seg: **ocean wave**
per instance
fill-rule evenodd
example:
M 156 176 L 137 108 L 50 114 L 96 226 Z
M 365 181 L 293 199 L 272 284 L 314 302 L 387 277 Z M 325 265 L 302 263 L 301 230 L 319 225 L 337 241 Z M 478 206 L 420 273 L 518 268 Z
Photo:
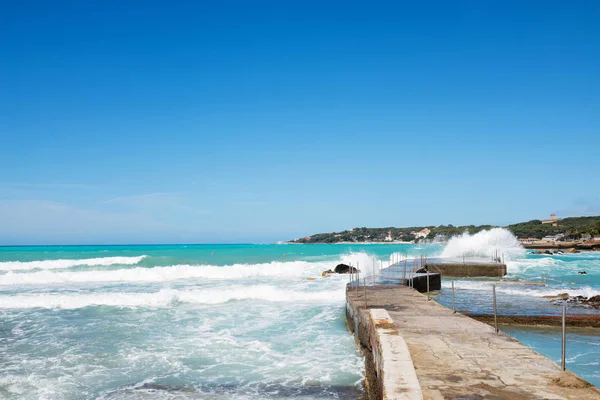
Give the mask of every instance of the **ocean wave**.
M 74 309 L 93 306 L 136 307 L 149 307 L 153 308 L 174 306 L 179 303 L 208 304 L 220 304 L 237 300 L 260 300 L 274 302 L 307 302 L 336 303 L 343 302 L 345 295 L 344 290 L 310 292 L 281 289 L 266 285 L 229 287 L 224 289 L 183 290 L 163 289 L 154 293 L 106 293 L 48 294 L 28 294 L 9 296 L 0 296 L 0 308 L 13 309 L 35 308 L 56 309 Z
M 373 269 L 373 258 L 365 253 L 353 253 L 341 256 L 339 261 L 317 262 L 298 261 L 265 263 L 259 264 L 238 264 L 226 266 L 202 265 L 179 265 L 149 268 L 139 267 L 112 270 L 56 271 L 42 271 L 23 273 L 9 272 L 0 276 L 0 285 L 70 284 L 75 283 L 104 282 L 164 282 L 185 279 L 201 279 L 234 280 L 265 277 L 286 279 L 297 278 L 320 277 L 322 271 L 333 268 L 341 262 L 359 266 L 361 270 L 370 273 Z
M 598 289 L 587 286 L 555 287 L 547 287 L 503 284 L 502 282 L 496 282 L 496 292 L 512 295 L 517 295 L 537 297 L 556 296 L 563 293 L 567 293 L 571 296 L 579 296 L 592 297 L 600 294 Z M 491 294 L 493 282 L 461 281 L 455 281 L 455 290 L 462 290 L 485 291 Z M 451 282 L 442 282 L 442 288 L 451 288 Z
M 554 275 L 569 274 L 574 274 L 581 270 L 596 271 L 600 268 L 600 259 L 594 258 L 582 259 L 584 258 L 559 258 L 552 256 L 547 256 L 543 257 L 533 257 L 525 259 L 521 259 L 507 262 L 507 271 L 510 273 L 546 273 Z
M 451 238 L 442 252 L 442 257 L 446 258 L 479 257 L 489 259 L 496 251 L 500 257 L 505 257 L 512 260 L 525 254 L 525 250 L 522 246 L 517 238 L 509 231 L 503 228 L 493 228 L 493 229 L 481 231 L 472 235 L 468 233 Z
M 102 282 L 164 282 L 185 279 L 203 278 L 208 279 L 240 279 L 260 277 L 289 278 L 311 277 L 317 275 L 324 268 L 329 268 L 321 263 L 317 267 L 314 263 L 300 262 L 291 262 L 287 263 L 276 262 L 267 264 L 246 265 L 242 264 L 222 267 L 207 265 L 178 265 L 174 266 L 146 268 L 138 267 L 126 269 L 111 270 L 73 271 L 56 272 L 50 271 L 43 271 L 28 273 L 18 273 L 10 272 L 0 276 L 0 285 L 13 285 L 69 283 Z
M 130 257 L 109 257 L 85 259 L 69 259 L 47 260 L 34 261 L 26 262 L 16 261 L 0 262 L 0 271 L 32 270 L 35 269 L 63 269 L 78 266 L 99 266 L 122 265 L 135 265 L 148 256 L 143 255 L 142 256 Z
M 530 269 L 544 269 L 550 267 L 555 267 L 559 261 L 559 260 L 549 257 L 544 257 L 542 258 L 536 258 L 520 259 L 506 262 L 507 268 L 507 273 L 522 273 L 527 271 Z

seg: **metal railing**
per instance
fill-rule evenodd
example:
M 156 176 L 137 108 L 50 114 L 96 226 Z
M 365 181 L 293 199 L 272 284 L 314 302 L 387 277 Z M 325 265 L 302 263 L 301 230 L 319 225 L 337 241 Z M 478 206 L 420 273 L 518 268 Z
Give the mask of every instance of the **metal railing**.
M 567 307 L 567 303 L 562 303 L 561 328 L 561 368 L 564 372 L 566 369 L 566 329 Z M 494 327 L 496 334 L 499 334 L 498 320 L 496 284 L 492 284 L 492 300 L 494 323 Z M 453 279 L 451 282 L 452 309 L 454 313 L 456 313 L 455 300 L 455 283 Z
M 360 265 L 358 261 L 354 267 L 350 262 L 351 269 L 347 291 L 354 290 L 357 301 L 359 298 L 359 290 L 362 283 L 363 289 L 364 307 L 368 309 L 367 286 L 374 284 L 398 284 L 410 287 L 414 287 L 414 279 L 416 272 L 422 268 L 429 268 L 426 256 L 415 257 L 410 261 L 405 253 L 401 258 L 400 255 L 395 255 L 388 261 L 377 260 L 373 259 L 370 276 L 361 276 Z M 561 367 L 563 371 L 566 370 L 566 329 L 567 305 L 563 303 L 562 310 L 561 356 Z M 498 308 L 496 284 L 492 284 L 492 302 L 495 333 L 499 334 L 500 330 L 498 326 Z M 453 312 L 456 313 L 456 307 L 455 294 L 456 288 L 455 281 L 451 279 L 451 299 Z M 427 277 L 427 296 L 429 301 L 430 284 L 428 270 Z

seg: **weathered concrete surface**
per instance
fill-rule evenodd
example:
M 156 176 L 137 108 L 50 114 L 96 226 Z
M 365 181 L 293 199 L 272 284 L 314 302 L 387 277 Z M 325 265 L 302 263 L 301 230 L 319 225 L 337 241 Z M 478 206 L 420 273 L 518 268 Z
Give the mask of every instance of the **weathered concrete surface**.
M 397 328 L 387 311 L 383 309 L 355 309 L 351 307 L 347 307 L 348 328 L 356 335 L 365 355 L 366 385 L 370 399 L 403 400 L 423 400 L 419 383 L 408 348 L 402 337 L 398 335 Z
M 371 346 L 377 374 L 380 379 L 382 398 L 392 400 L 419 400 L 423 398 L 420 386 L 408 348 L 403 338 L 399 335 L 393 321 L 387 311 L 383 309 L 370 309 L 370 317 L 373 328 L 372 342 Z
M 507 273 L 507 268 L 505 264 L 499 263 L 427 263 L 426 266 L 431 272 L 440 272 L 443 276 L 458 277 L 504 277 Z
M 408 346 L 421 388 L 424 399 L 512 399 L 516 400 L 533 399 L 559 399 L 600 400 L 600 390 L 569 372 L 564 372 L 553 362 L 503 333 L 496 334 L 492 327 L 463 315 L 457 314 L 433 301 L 428 301 L 426 296 L 406 287 L 398 286 L 367 286 L 367 303 L 369 308 L 385 308 L 393 320 L 398 332 Z M 348 307 L 359 313 L 364 307 L 364 292 L 360 290 L 358 298 L 355 292 L 348 291 Z

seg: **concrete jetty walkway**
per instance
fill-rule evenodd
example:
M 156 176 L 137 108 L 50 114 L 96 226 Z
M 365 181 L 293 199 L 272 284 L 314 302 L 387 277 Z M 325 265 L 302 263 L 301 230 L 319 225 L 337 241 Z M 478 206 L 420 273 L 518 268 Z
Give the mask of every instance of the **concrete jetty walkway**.
M 555 363 L 503 333 L 496 334 L 493 327 L 452 311 L 410 288 L 396 285 L 388 286 L 366 286 L 367 311 L 365 307 L 365 288 L 361 287 L 358 293 L 352 289 L 347 291 L 348 312 L 353 320 L 353 331 L 361 333 L 360 325 L 368 313 L 372 317 L 374 310 L 383 309 L 389 314 L 396 332 L 386 337 L 399 335 L 407 345 L 421 390 L 422 398 L 434 400 L 441 399 L 509 399 L 513 400 L 534 399 L 561 399 L 600 400 L 600 390 L 570 372 L 563 372 Z M 384 392 L 376 397 L 391 399 L 414 398 L 400 393 Z M 388 340 L 383 335 L 377 340 Z M 389 381 L 391 371 L 386 373 Z

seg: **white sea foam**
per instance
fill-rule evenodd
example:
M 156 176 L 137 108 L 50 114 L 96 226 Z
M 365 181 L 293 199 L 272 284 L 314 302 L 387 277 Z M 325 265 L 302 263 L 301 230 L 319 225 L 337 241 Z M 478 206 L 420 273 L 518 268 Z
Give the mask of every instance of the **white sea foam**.
M 62 269 L 77 266 L 99 266 L 122 265 L 133 265 L 137 264 L 147 256 L 143 255 L 142 256 L 130 257 L 109 257 L 85 259 L 69 259 L 45 260 L 26 262 L 14 261 L 0 262 L 0 271 L 32 270 L 35 269 Z
M 164 289 L 154 293 L 106 293 L 48 294 L 26 294 L 10 296 L 0 296 L 0 308 L 18 309 L 27 308 L 49 308 L 72 309 L 98 305 L 122 307 L 166 307 L 181 303 L 208 304 L 219 304 L 235 300 L 260 300 L 274 302 L 308 302 L 331 303 L 343 302 L 345 294 L 343 290 L 323 291 L 296 291 L 279 288 L 267 285 L 227 287 L 223 289 L 183 290 Z
M 290 278 L 310 277 L 320 273 L 324 267 L 322 263 L 320 268 L 313 263 L 299 262 L 283 263 L 279 262 L 250 265 L 240 264 L 228 266 L 196 265 L 180 265 L 164 267 L 145 268 L 139 267 L 115 270 L 69 271 L 60 272 L 44 271 L 29 273 L 18 273 L 10 272 L 0 276 L 0 285 L 52 284 L 59 283 L 112 282 L 164 282 L 185 279 L 203 278 L 208 279 L 241 279 L 257 277 Z
M 468 233 L 451 238 L 442 253 L 442 257 L 449 258 L 460 258 L 464 256 L 483 258 L 489 259 L 492 253 L 497 251 L 500 256 L 504 255 L 507 259 L 513 259 L 525 255 L 525 250 L 522 246 L 517 238 L 509 231 L 503 228 L 493 228 L 493 229 L 481 231 L 472 235 Z
M 556 296 L 562 293 L 567 293 L 571 296 L 579 296 L 592 297 L 600 294 L 597 289 L 587 286 L 555 287 L 551 287 L 535 286 L 503 284 L 500 282 L 489 282 L 467 281 L 455 281 L 455 290 L 468 290 L 485 291 L 491 293 L 492 289 L 492 284 L 497 283 L 496 292 L 513 295 L 517 295 L 537 297 L 552 296 Z M 442 282 L 442 288 L 451 288 L 451 282 Z
M 165 282 L 186 279 L 198 279 L 235 280 L 262 277 L 267 277 L 283 279 L 297 278 L 320 277 L 322 271 L 335 267 L 340 261 L 322 262 L 290 261 L 292 262 L 275 262 L 259 264 L 238 264 L 226 266 L 202 265 L 181 265 L 147 268 L 140 267 L 109 270 L 64 271 L 59 272 L 46 270 L 28 273 L 21 273 L 9 272 L 0 276 L 0 285 L 70 284 L 75 283 L 104 282 Z M 352 253 L 341 257 L 341 262 L 350 263 L 368 272 L 372 270 L 372 258 L 365 253 Z
M 522 259 L 511 261 L 507 261 L 507 273 L 522 273 L 532 269 L 539 271 L 546 269 L 550 267 L 555 267 L 559 261 L 550 257 L 542 257 L 544 258 L 530 259 Z
M 357 267 L 360 271 L 361 277 L 372 276 L 375 271 L 375 274 L 379 267 L 379 262 L 376 257 L 374 257 L 364 252 L 358 253 L 352 253 L 341 256 L 340 262 L 350 266 Z M 334 264 L 338 264 L 337 262 Z

